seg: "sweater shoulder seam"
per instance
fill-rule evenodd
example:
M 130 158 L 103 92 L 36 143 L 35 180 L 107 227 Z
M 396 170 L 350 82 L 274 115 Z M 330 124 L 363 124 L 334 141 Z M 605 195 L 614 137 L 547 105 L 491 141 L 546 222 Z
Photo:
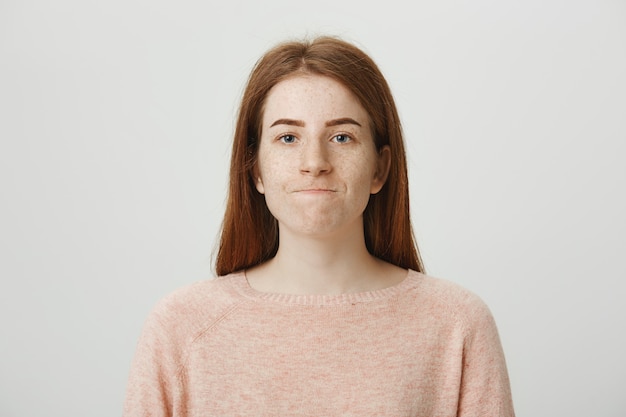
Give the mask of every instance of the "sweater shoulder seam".
M 218 325 L 231 314 L 235 311 L 243 304 L 247 302 L 247 300 L 243 299 L 232 304 L 206 326 L 198 331 L 185 346 L 181 360 L 181 362 L 176 372 L 177 378 L 181 378 L 187 366 L 192 349 L 196 342 L 203 337 Z

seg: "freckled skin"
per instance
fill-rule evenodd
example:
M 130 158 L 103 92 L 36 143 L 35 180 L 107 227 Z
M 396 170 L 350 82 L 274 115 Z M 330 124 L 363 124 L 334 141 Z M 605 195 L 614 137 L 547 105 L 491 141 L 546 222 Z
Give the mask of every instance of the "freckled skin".
M 269 209 L 278 221 L 280 232 L 325 237 L 340 236 L 344 234 L 363 233 L 362 215 L 371 194 L 379 192 L 385 182 L 389 161 L 388 147 L 377 153 L 371 133 L 369 116 L 353 94 L 339 82 L 327 77 L 316 75 L 299 75 L 278 83 L 270 92 L 266 100 L 262 123 L 262 128 L 257 165 L 255 170 L 257 190 L 264 195 Z

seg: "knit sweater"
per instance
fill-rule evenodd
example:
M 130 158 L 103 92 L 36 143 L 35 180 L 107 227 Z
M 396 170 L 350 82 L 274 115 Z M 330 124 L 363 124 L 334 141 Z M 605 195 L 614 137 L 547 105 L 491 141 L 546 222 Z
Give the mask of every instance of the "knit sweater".
M 476 295 L 451 282 L 408 271 L 406 278 L 395 286 L 375 291 L 337 295 L 294 295 L 263 293 L 250 287 L 243 272 L 195 283 L 177 291 L 158 302 L 146 321 L 131 368 L 123 416 L 185 416 L 451 416 L 514 416 L 506 365 L 496 326 L 488 307 Z

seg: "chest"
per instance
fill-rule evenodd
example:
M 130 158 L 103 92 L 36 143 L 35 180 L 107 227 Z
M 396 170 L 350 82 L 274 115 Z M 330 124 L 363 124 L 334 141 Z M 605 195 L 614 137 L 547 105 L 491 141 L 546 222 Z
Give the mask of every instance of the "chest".
M 454 327 L 444 326 L 434 317 L 399 317 L 392 314 L 365 313 L 356 311 L 330 310 L 316 313 L 296 311 L 281 315 L 259 315 L 244 321 L 231 316 L 197 339 L 189 351 L 182 377 L 188 393 L 188 408 L 194 410 L 213 410 L 216 415 L 343 415 L 415 416 L 420 415 L 456 415 L 456 396 L 460 382 L 462 363 L 462 340 Z

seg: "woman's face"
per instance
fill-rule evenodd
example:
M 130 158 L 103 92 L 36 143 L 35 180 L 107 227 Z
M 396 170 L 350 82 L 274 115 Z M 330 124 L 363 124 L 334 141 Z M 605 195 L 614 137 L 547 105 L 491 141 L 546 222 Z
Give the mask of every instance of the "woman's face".
M 362 232 L 363 227 L 362 216 L 371 194 L 376 193 L 382 188 L 389 168 L 389 148 L 385 147 L 377 152 L 372 135 L 369 116 L 353 94 L 340 83 L 328 77 L 316 75 L 298 75 L 280 82 L 271 89 L 266 99 L 262 121 L 262 131 L 255 170 L 255 182 L 257 190 L 264 195 L 270 211 L 278 221 L 281 234 L 290 233 L 317 236 L 333 236 L 339 234 Z

